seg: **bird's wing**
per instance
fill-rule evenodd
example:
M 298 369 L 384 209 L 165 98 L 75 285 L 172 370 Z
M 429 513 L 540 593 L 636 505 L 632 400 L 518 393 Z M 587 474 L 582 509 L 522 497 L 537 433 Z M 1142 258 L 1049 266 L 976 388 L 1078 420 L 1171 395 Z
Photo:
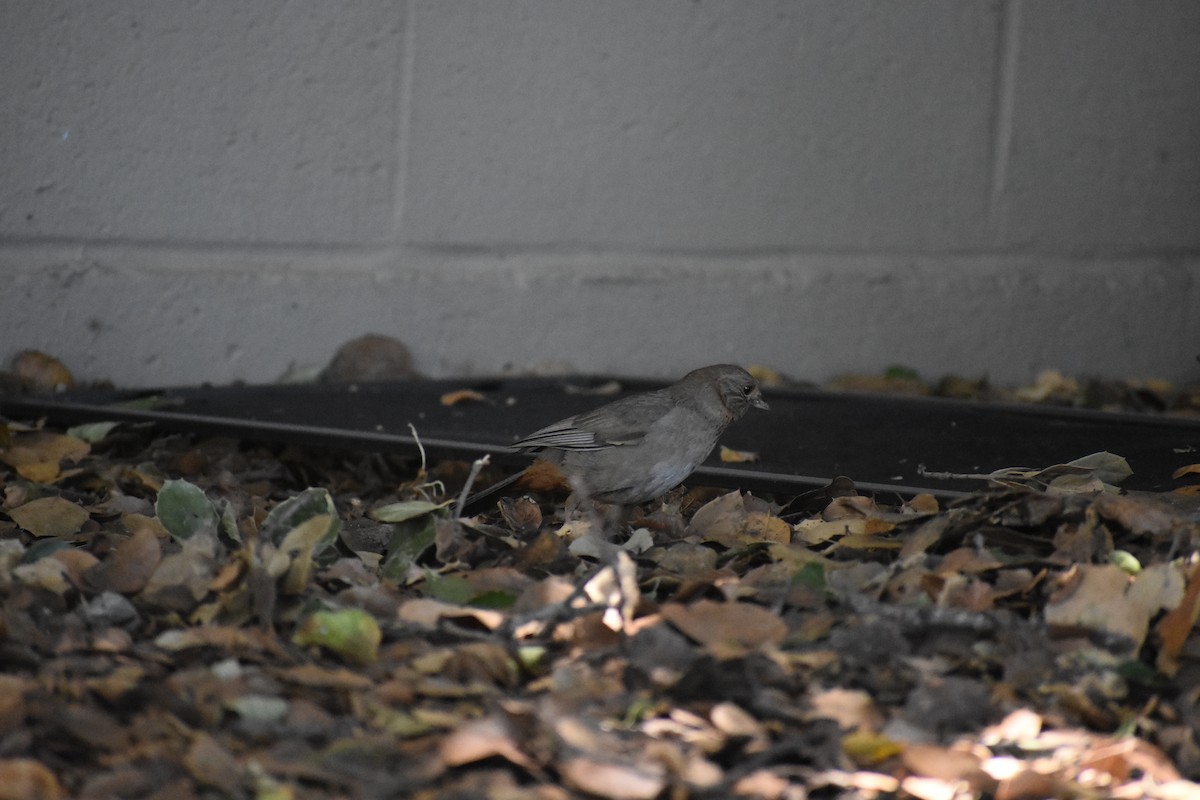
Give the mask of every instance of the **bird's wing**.
M 514 443 L 513 448 L 525 450 L 548 448 L 579 451 L 596 450 L 614 446 L 634 444 L 643 439 L 651 424 L 667 413 L 673 405 L 671 398 L 662 392 L 652 392 L 615 401 L 592 411 L 562 420 L 545 427 Z

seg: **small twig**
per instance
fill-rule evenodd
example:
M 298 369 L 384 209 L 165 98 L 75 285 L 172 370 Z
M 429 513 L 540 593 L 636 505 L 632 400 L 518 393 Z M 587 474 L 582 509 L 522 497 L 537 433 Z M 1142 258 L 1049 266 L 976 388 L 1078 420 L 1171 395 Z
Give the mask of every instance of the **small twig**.
M 918 476 L 928 478 L 943 480 L 995 480 L 995 474 L 964 473 L 958 473 L 928 470 L 924 464 L 918 464 L 917 469 Z
M 420 454 L 421 463 L 416 481 L 403 485 L 411 487 L 425 499 L 429 499 L 431 490 L 434 497 L 439 497 L 445 494 L 444 484 L 439 480 L 427 481 L 427 455 L 415 426 L 409 421 L 408 426 Z
M 602 564 L 591 569 L 582 579 L 577 581 L 571 593 L 560 602 L 549 604 L 539 609 L 517 616 L 509 616 L 497 631 L 510 638 L 519 628 L 531 623 L 542 623 L 542 631 L 552 628 L 563 622 L 591 613 L 604 610 L 606 606 L 591 602 L 585 591 L 585 586 L 609 565 Z M 587 601 L 580 605 L 573 605 L 580 599 Z
M 420 479 L 423 480 L 426 473 L 426 465 L 427 463 L 425 450 L 420 440 L 419 435 L 413 423 L 409 422 L 408 426 L 420 453 L 421 463 L 419 474 Z
M 456 503 L 454 513 L 454 518 L 461 518 L 472 486 L 482 469 L 490 463 L 490 456 L 486 454 L 473 461 L 470 471 Z

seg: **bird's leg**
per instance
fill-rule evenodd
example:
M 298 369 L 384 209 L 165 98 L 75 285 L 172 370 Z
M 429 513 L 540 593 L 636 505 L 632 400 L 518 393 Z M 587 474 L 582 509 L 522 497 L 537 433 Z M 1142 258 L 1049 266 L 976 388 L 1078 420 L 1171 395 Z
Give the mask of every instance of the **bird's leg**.
M 630 521 L 633 507 L 616 503 L 611 504 L 605 504 L 604 529 L 610 541 L 625 533 L 625 529 Z
M 582 510 L 582 514 L 586 519 L 591 530 L 595 531 L 598 536 L 608 542 L 612 542 L 620 531 L 621 513 L 625 507 L 618 505 L 610 505 L 592 499 L 587 487 L 581 478 L 574 476 L 569 480 L 573 491 L 565 507 L 565 518 L 570 519 Z

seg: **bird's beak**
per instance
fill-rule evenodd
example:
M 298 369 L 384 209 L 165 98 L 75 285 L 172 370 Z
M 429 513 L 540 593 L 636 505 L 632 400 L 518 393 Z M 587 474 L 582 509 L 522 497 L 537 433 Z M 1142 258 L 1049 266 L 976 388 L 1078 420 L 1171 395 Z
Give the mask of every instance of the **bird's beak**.
M 769 405 L 763 398 L 760 392 L 757 390 L 750 395 L 750 406 L 764 410 L 769 410 Z

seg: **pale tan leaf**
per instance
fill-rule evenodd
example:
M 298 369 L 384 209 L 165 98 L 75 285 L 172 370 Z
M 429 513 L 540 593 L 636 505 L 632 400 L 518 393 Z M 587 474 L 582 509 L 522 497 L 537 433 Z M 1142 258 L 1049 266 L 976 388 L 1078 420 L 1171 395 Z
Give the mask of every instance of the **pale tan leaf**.
M 9 511 L 9 516 L 25 530 L 37 537 L 69 537 L 78 532 L 83 524 L 90 516 L 88 512 L 77 504 L 60 497 L 47 497 L 33 500 Z
M 1151 566 L 1134 578 L 1115 566 L 1106 565 L 1079 565 L 1073 569 L 1062 589 L 1051 597 L 1044 610 L 1045 621 L 1052 626 L 1082 628 L 1109 632 L 1127 637 L 1139 648 L 1147 633 L 1150 619 L 1161 610 L 1173 609 L 1180 605 L 1184 595 L 1184 581 L 1179 569 L 1170 563 Z
M 624 763 L 603 762 L 584 757 L 575 757 L 560 764 L 560 771 L 569 785 L 586 792 L 613 800 L 652 800 L 660 795 L 668 783 L 660 764 L 635 765 Z

